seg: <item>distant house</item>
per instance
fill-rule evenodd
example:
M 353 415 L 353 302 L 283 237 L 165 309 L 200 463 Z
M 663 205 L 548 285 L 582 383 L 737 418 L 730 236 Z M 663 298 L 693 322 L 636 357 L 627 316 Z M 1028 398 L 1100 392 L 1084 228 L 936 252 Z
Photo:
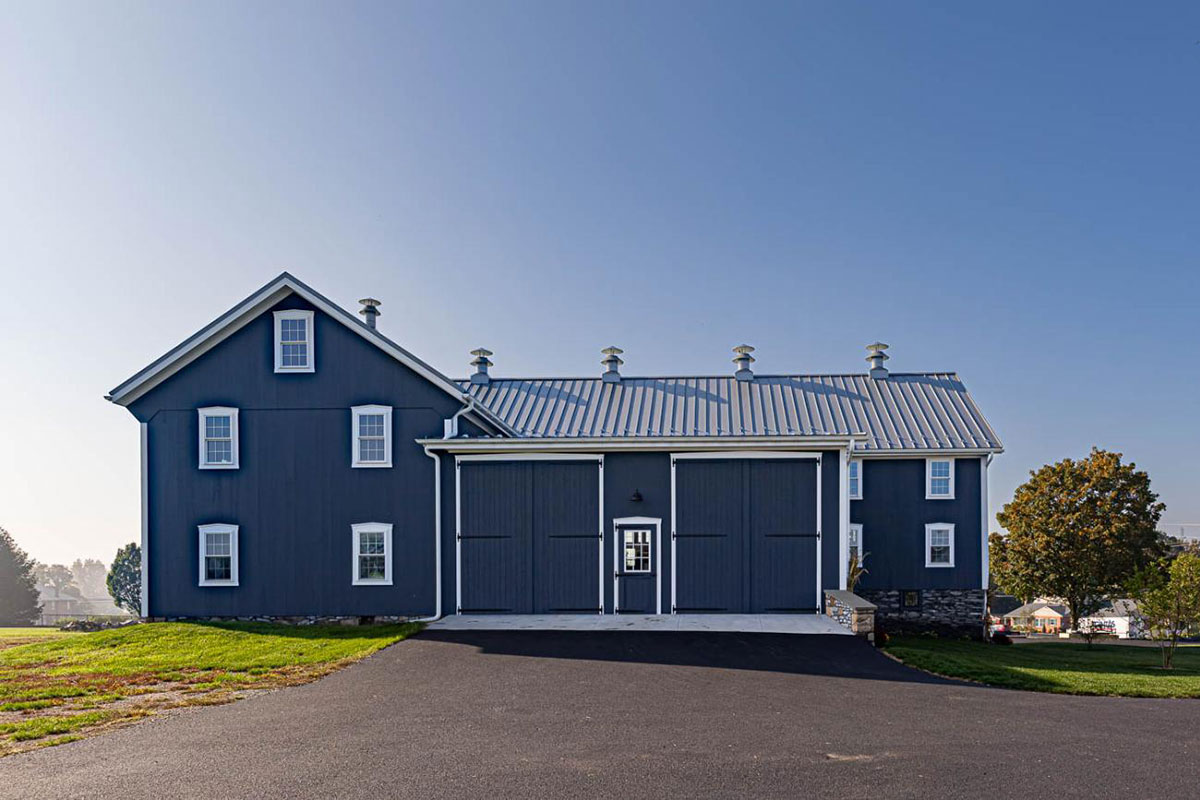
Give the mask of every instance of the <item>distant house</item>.
M 38 621 L 39 625 L 52 626 L 74 619 L 83 619 L 91 617 L 112 616 L 127 616 L 127 612 L 120 609 L 109 597 L 87 598 L 74 594 L 61 592 L 52 585 L 46 584 L 39 587 L 39 601 L 41 605 L 41 613 Z
M 1066 625 L 1065 621 L 1068 615 L 1068 608 L 1064 605 L 1040 601 L 1036 601 L 1021 606 L 1005 614 L 1003 618 L 1006 625 L 1012 629 L 1020 631 L 1036 633 L 1058 633 L 1064 629 Z
M 1139 615 L 1136 602 L 1130 599 L 1118 599 L 1111 602 L 1110 605 L 1091 615 L 1080 620 L 1080 627 L 1086 630 L 1090 629 L 1094 632 L 1112 635 L 1118 638 L 1143 638 L 1144 628 Z

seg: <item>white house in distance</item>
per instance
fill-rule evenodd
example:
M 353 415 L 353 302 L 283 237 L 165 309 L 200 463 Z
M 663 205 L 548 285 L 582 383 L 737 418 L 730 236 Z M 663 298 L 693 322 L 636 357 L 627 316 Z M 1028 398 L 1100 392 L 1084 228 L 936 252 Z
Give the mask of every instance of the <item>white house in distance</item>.
M 1024 632 L 1056 634 L 1065 629 L 1068 615 L 1067 606 L 1043 601 L 1036 601 L 1021 606 L 1005 614 L 1003 618 L 1005 625 L 1010 629 Z
M 1090 629 L 1094 632 L 1115 636 L 1122 639 L 1133 638 L 1142 638 L 1144 634 L 1144 627 L 1138 613 L 1135 601 L 1128 599 L 1119 599 L 1111 602 L 1109 606 L 1092 615 L 1081 619 L 1080 626 L 1085 630 Z

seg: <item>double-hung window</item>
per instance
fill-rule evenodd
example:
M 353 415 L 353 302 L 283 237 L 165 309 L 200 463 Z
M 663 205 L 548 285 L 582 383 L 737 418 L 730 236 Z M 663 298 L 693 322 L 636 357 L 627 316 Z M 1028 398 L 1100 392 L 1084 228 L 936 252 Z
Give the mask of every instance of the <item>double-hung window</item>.
M 862 462 L 859 460 L 851 460 L 848 464 L 848 493 L 849 499 L 856 500 L 862 499 L 863 495 Z
M 381 523 L 361 523 L 352 525 L 353 555 L 353 570 L 352 581 L 353 585 L 392 585 L 392 525 Z
M 199 448 L 198 465 L 200 469 L 237 469 L 239 465 L 238 424 L 238 409 L 226 407 L 208 407 L 198 409 L 199 435 Z
M 314 333 L 313 326 L 314 312 L 303 310 L 287 310 L 274 312 L 275 327 L 274 334 L 274 372 L 279 373 L 289 372 L 310 373 L 315 372 Z
M 954 525 L 949 523 L 931 523 L 926 525 L 925 542 L 926 555 L 925 560 L 925 567 L 954 567 L 955 560 L 954 533 Z
M 931 458 L 926 460 L 926 499 L 954 499 L 954 459 L 946 458 Z
M 623 531 L 624 555 L 624 574 L 642 574 L 651 572 L 651 560 L 650 529 L 627 529 Z
M 352 407 L 352 467 L 392 467 L 392 437 L 391 433 L 392 411 L 391 406 L 370 405 Z
M 238 525 L 219 523 L 199 526 L 199 586 L 238 586 L 239 579 L 238 568 Z
M 863 528 L 862 524 L 857 523 L 853 523 L 848 526 L 848 548 L 850 558 L 855 559 L 861 566 L 863 549 L 862 551 Z

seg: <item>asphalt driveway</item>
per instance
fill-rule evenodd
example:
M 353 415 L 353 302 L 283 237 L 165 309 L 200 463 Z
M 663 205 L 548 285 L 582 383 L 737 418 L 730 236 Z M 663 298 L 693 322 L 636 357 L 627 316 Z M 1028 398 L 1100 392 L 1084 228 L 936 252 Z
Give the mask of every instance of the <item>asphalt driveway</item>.
M 1200 783 L 1200 704 L 1194 701 L 1070 697 L 1012 692 L 937 680 L 898 665 L 852 637 L 719 633 L 429 631 L 316 683 L 259 696 L 232 705 L 189 710 L 92 739 L 0 760 L 0 798 L 303 797 L 769 797 L 944 798 L 1186 796 Z

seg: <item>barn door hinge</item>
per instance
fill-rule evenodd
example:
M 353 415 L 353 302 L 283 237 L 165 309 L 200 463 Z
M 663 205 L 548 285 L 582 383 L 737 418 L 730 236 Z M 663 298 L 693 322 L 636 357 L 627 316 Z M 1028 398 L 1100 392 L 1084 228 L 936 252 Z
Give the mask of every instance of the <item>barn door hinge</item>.
M 671 532 L 671 540 L 674 541 L 676 540 L 677 536 L 676 532 L 673 529 Z

